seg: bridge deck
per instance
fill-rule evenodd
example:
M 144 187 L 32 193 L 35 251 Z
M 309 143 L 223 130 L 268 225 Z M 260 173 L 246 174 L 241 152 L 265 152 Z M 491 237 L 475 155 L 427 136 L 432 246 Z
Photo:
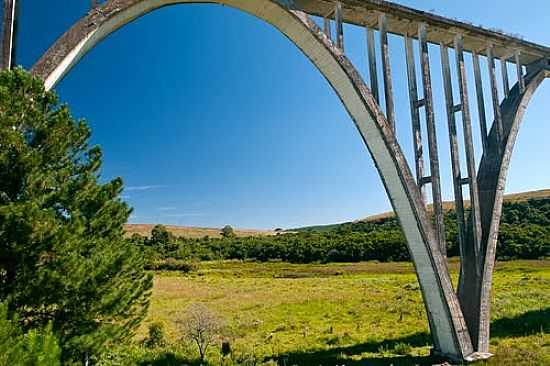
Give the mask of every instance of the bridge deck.
M 498 31 L 488 29 L 399 5 L 380 0 L 341 0 L 343 8 L 343 17 L 345 22 L 362 26 L 367 26 L 376 29 L 378 22 L 378 15 L 381 11 L 386 14 L 388 19 L 388 31 L 393 34 L 402 35 L 409 34 L 416 37 L 418 30 L 418 23 L 423 22 L 428 25 L 427 41 L 431 43 L 438 44 L 442 43 L 451 44 L 456 34 L 462 34 L 464 38 L 464 51 L 476 51 L 480 54 L 484 54 L 488 44 L 493 43 L 495 56 L 509 58 L 512 63 L 514 51 L 520 51 L 520 64 L 527 65 L 541 58 L 550 56 L 550 48 Z M 330 15 L 334 9 L 334 1 L 326 0 L 294 0 L 295 5 L 302 10 L 312 15 L 323 16 Z

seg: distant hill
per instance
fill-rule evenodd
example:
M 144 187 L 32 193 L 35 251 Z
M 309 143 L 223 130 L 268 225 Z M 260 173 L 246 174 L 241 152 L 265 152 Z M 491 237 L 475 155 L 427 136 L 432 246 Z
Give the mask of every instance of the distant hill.
M 221 237 L 221 228 L 211 228 L 189 227 L 181 226 L 165 225 L 168 231 L 174 235 L 179 237 L 192 238 L 201 238 L 207 236 L 211 238 L 217 238 Z M 125 226 L 126 236 L 129 237 L 136 233 L 143 236 L 149 236 L 155 224 L 126 224 Z M 275 235 L 274 231 L 265 230 L 243 229 L 234 229 L 235 234 L 239 237 L 262 236 Z
M 335 230 L 341 225 L 360 222 L 371 222 L 390 218 L 395 216 L 393 211 L 386 212 L 350 222 L 334 224 L 311 226 L 288 230 L 295 232 L 305 231 L 322 232 L 327 232 Z M 504 201 L 511 203 L 524 202 L 533 199 L 541 199 L 550 198 L 550 189 L 544 189 L 546 190 L 541 190 L 526 192 L 509 194 L 504 196 Z M 448 201 L 443 203 L 444 210 L 449 211 L 454 209 L 454 201 Z M 469 207 L 469 201 L 466 201 L 464 206 Z M 429 205 L 427 210 L 431 211 L 431 205 Z

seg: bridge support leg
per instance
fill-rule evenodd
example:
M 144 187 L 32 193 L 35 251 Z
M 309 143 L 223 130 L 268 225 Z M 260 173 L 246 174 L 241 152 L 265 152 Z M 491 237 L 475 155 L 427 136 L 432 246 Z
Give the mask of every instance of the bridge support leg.
M 534 92 L 549 73 L 544 68 L 538 67 L 530 71 L 525 78 L 525 82 L 521 81 L 511 90 L 509 95 L 499 107 L 499 113 L 488 136 L 487 149 L 481 161 L 477 179 L 479 188 L 482 235 L 480 255 L 481 272 L 477 273 L 470 271 L 465 271 L 459 298 L 475 351 L 486 354 L 489 350 L 491 295 L 493 273 L 495 263 L 497 242 L 502 210 L 505 186 L 508 169 L 514 145 L 525 110 Z M 467 241 L 472 244 L 473 238 L 469 231 Z
M 4 0 L 3 18 L 2 25 L 2 30 L 0 66 L 0 70 L 13 68 L 15 64 L 16 39 L 17 27 L 18 0 Z

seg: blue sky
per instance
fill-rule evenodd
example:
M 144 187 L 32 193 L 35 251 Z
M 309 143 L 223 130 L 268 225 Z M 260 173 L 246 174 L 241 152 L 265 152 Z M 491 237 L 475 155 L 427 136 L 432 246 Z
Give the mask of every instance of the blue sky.
M 228 224 L 238 227 L 259 228 L 290 227 L 346 221 L 389 210 L 390 205 L 373 163 L 342 105 L 323 77 L 289 41 L 270 26 L 248 15 L 227 7 L 200 4 L 164 8 L 137 20 L 114 34 L 89 53 L 57 87 L 61 99 L 69 103 L 76 117 L 85 118 L 93 129 L 92 143 L 101 145 L 104 152 L 103 180 L 121 176 L 127 186 L 124 196 L 135 210 L 130 222 L 219 227 Z M 460 1 L 410 0 L 402 4 L 521 35 L 529 40 L 550 46 L 550 5 L 547 0 L 531 0 L 528 7 L 539 10 L 526 17 L 513 0 L 464 0 Z M 550 128 L 545 102 L 550 96 L 550 82 L 540 88 L 528 110 L 512 163 L 507 191 L 514 192 L 550 187 L 547 144 Z M 88 10 L 89 0 L 22 1 L 20 25 L 18 63 L 29 69 L 51 43 Z M 402 39 L 390 37 L 399 136 L 403 149 L 410 156 L 410 122 Z M 445 198 L 451 198 L 448 137 L 442 98 L 437 98 L 436 108 Z M 346 52 L 367 80 L 364 30 L 358 27 L 345 26 Z M 441 73 L 436 48 L 432 48 L 432 69 L 435 93 L 441 95 Z

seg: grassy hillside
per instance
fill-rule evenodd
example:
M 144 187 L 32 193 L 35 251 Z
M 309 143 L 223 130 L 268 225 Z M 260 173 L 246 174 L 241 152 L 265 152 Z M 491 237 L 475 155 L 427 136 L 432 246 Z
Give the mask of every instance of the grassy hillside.
M 178 226 L 164 225 L 169 232 L 178 237 L 193 238 L 202 238 L 206 236 L 213 238 L 221 238 L 221 228 L 208 228 L 192 227 Z M 156 225 L 150 224 L 126 224 L 125 227 L 126 235 L 129 237 L 136 233 L 142 236 L 150 236 L 152 228 Z M 273 235 L 274 231 L 265 230 L 243 229 L 233 229 L 237 237 L 263 236 L 268 235 Z
M 550 189 L 546 189 L 544 190 L 532 191 L 528 192 L 514 193 L 505 195 L 504 200 L 505 203 L 514 203 L 525 202 L 532 199 L 543 199 L 550 198 Z M 290 230 L 291 231 L 302 231 L 325 232 L 332 231 L 339 228 L 340 225 L 349 224 L 352 222 L 347 222 L 345 223 L 337 224 L 321 225 L 304 227 Z M 365 218 L 354 221 L 355 222 L 373 222 L 393 217 L 395 216 L 393 211 L 387 212 L 375 215 L 369 216 Z M 454 209 L 454 201 L 447 201 L 443 203 L 444 211 L 450 211 Z M 465 207 L 469 208 L 469 201 L 465 201 Z M 427 210 L 431 210 L 431 205 L 429 205 Z

